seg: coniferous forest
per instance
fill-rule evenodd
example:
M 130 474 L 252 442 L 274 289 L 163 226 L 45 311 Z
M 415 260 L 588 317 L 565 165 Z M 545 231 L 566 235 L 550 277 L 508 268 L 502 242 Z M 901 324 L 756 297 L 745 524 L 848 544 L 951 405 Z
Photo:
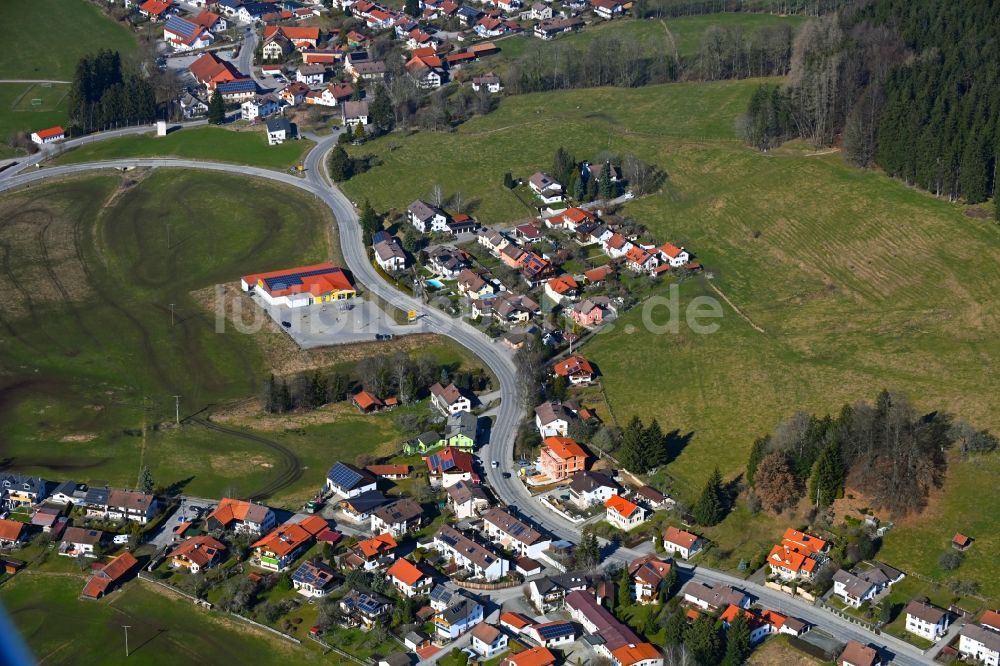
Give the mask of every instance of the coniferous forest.
M 764 151 L 789 138 L 802 137 L 822 147 L 840 143 L 848 160 L 862 167 L 876 164 L 892 175 L 938 196 L 978 203 L 993 195 L 996 184 L 996 165 L 1000 139 L 1000 0 L 867 0 L 847 3 L 838 10 L 810 20 L 796 35 L 788 79 L 783 87 L 764 86 L 753 99 L 741 126 L 744 140 Z

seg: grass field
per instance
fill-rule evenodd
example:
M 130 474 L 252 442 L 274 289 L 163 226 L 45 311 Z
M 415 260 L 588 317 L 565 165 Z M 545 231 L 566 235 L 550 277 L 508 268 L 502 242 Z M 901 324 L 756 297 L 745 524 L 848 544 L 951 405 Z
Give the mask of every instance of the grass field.
M 759 81 L 672 84 L 633 90 L 601 89 L 504 98 L 498 111 L 463 125 L 456 133 L 386 137 L 356 150 L 376 153 L 384 164 L 348 182 L 345 188 L 355 200 L 369 198 L 378 208 L 402 208 L 440 181 L 446 193 L 461 191 L 485 224 L 507 223 L 531 214 L 501 185 L 505 170 L 523 178 L 550 165 L 560 144 L 582 160 L 606 150 L 635 153 L 669 174 L 661 192 L 629 203 L 624 210 L 662 239 L 688 246 L 713 278 L 685 282 L 680 288 L 681 324 L 678 334 L 658 335 L 644 325 L 642 308 L 625 315 L 612 334 L 597 337 L 582 350 L 600 366 L 613 413 L 620 424 L 636 413 L 692 438 L 668 468 L 680 498 L 693 499 L 715 463 L 730 477 L 742 471 L 751 442 L 793 411 L 836 412 L 842 403 L 871 398 L 884 386 L 908 394 L 920 409 L 945 409 L 982 427 L 1000 430 L 992 398 L 1000 392 L 1000 340 L 992 333 L 1000 322 L 1000 227 L 963 215 L 962 207 L 909 189 L 879 173 L 853 169 L 838 156 L 795 144 L 765 155 L 745 148 L 734 136 L 734 123 Z M 1000 505 L 981 463 L 961 463 L 952 467 L 946 492 L 923 518 L 904 522 L 886 538 L 886 552 L 900 558 L 896 564 L 936 577 L 936 556 L 971 514 L 995 516 Z M 718 298 L 714 285 L 764 333 L 760 333 L 725 303 L 718 333 L 699 336 L 683 325 L 683 310 L 697 295 Z M 978 580 L 988 594 L 1000 597 L 996 561 L 985 547 L 950 576 Z M 761 525 L 740 522 L 736 516 L 718 528 L 730 548 L 778 530 L 788 518 Z M 433 177 L 411 168 L 425 153 L 437 155 Z M 989 517 L 969 525 L 987 539 Z M 651 318 L 661 324 L 666 314 L 661 307 Z
M 0 159 L 14 155 L 15 151 L 7 145 L 8 138 L 14 133 L 24 131 L 29 133 L 33 131 L 65 123 L 66 119 L 66 96 L 69 86 L 62 84 L 6 84 L 0 83 Z M 32 104 L 35 99 L 41 100 L 40 104 Z
M 137 51 L 137 41 L 128 29 L 102 14 L 98 8 L 85 0 L 4 0 L 0 13 L 0 41 L 8 46 L 0 63 L 0 79 L 51 80 L 71 80 L 79 57 L 103 48 L 119 51 L 126 58 Z
M 241 663 L 251 666 L 281 663 L 313 664 L 325 661 L 317 651 L 278 640 L 218 613 L 206 611 L 178 598 L 169 597 L 140 582 L 129 583 L 124 590 L 98 602 L 85 602 L 77 599 L 85 579 L 78 575 L 20 574 L 0 590 L 0 599 L 38 661 L 45 664 L 124 663 L 153 666 L 178 664 L 217 664 L 221 655 L 239 654 Z M 126 662 L 123 625 L 128 625 L 130 655 Z
M 500 40 L 501 58 L 516 58 L 526 53 L 535 53 L 562 46 L 584 47 L 599 36 L 640 43 L 647 52 L 665 52 L 683 61 L 698 54 L 703 33 L 711 26 L 742 28 L 745 32 L 751 32 L 761 27 L 786 24 L 795 28 L 803 22 L 803 17 L 745 13 L 721 13 L 715 14 L 660 19 L 599 21 L 575 33 L 561 36 L 550 42 L 544 42 L 527 33 Z
M 282 170 L 295 166 L 314 144 L 308 140 L 292 141 L 269 147 L 263 131 L 235 131 L 214 127 L 198 127 L 177 130 L 164 137 L 150 135 L 122 137 L 85 145 L 72 150 L 56 158 L 53 163 L 62 164 L 137 157 L 173 157 L 235 163 Z

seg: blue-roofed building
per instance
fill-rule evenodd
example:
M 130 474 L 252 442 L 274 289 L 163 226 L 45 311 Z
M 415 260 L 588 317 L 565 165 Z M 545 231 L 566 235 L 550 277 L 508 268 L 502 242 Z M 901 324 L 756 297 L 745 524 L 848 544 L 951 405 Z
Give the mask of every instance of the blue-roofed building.
M 216 3 L 220 11 L 230 17 L 236 17 L 239 13 L 239 11 L 243 4 L 243 0 L 217 0 Z
M 179 52 L 208 47 L 214 40 L 213 35 L 201 25 L 177 16 L 171 16 L 167 19 L 164 29 L 164 40 Z
M 221 82 L 216 85 L 216 90 L 219 91 L 224 101 L 231 103 L 241 103 L 249 99 L 253 99 L 257 94 L 257 87 L 255 81 L 250 78 L 243 78 L 230 81 Z
M 300 594 L 309 598 L 318 598 L 325 597 L 341 578 L 335 570 L 319 561 L 306 561 L 293 573 L 292 580 L 294 589 Z
M 459 593 L 449 606 L 435 615 L 434 622 L 437 635 L 442 640 L 453 640 L 464 634 L 483 621 L 483 607 L 477 602 Z
M 346 614 L 348 623 L 354 626 L 360 625 L 369 628 L 388 619 L 389 614 L 393 607 L 393 603 L 388 599 L 380 595 L 357 590 L 353 590 L 340 601 L 341 610 Z
M 483 15 L 483 13 L 467 5 L 458 8 L 457 13 L 456 13 L 460 21 L 466 25 L 474 25 Z
M 66 505 L 71 503 L 75 505 L 83 504 L 87 494 L 87 486 L 72 480 L 61 482 L 52 492 L 49 499 L 51 503 Z
M 23 506 L 30 506 L 38 503 L 47 497 L 50 484 L 45 479 L 14 473 L 0 474 L 0 497 L 5 508 L 14 509 Z
M 273 5 L 269 4 L 253 2 L 246 2 L 237 10 L 237 17 L 244 22 L 256 22 L 261 21 L 264 15 L 274 13 L 275 9 Z
M 548 648 L 553 647 L 557 647 L 574 641 L 576 637 L 575 629 L 572 623 L 560 620 L 540 624 L 536 624 L 528 628 L 526 632 L 538 645 Z
M 347 463 L 337 462 L 331 468 L 328 473 L 326 486 L 328 490 L 346 498 L 352 498 L 367 492 L 373 491 L 377 489 L 376 479 L 372 474 Z

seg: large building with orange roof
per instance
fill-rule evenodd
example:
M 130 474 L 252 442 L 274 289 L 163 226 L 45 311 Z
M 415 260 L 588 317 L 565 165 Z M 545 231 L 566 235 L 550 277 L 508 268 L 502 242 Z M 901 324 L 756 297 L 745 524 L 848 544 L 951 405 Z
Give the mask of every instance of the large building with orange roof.
M 553 436 L 544 438 L 540 456 L 540 463 L 541 471 L 553 481 L 559 481 L 567 478 L 576 472 L 584 470 L 588 456 L 584 450 L 575 440 L 565 437 Z
M 353 298 L 357 292 L 350 280 L 342 269 L 330 263 L 324 263 L 313 265 L 244 276 L 241 282 L 242 290 L 258 295 L 269 305 L 282 305 L 294 308 L 313 304 Z
M 769 554 L 767 562 L 773 574 L 785 580 L 793 580 L 798 578 L 811 579 L 825 561 L 823 554 L 829 550 L 828 542 L 803 532 L 789 528 L 785 532 L 781 543 L 774 546 Z
M 573 355 L 562 360 L 558 361 L 552 366 L 553 372 L 557 377 L 566 377 L 571 385 L 589 384 L 593 379 L 596 373 L 592 365 L 589 360 L 579 355 Z
M 261 535 L 274 528 L 276 521 L 274 512 L 267 506 L 247 501 L 230 498 L 223 498 L 215 509 L 206 518 L 208 530 L 232 530 L 238 533 Z
M 251 545 L 254 550 L 254 564 L 263 568 L 275 571 L 285 571 L 314 541 L 316 535 L 328 528 L 327 522 L 318 516 L 310 516 L 298 523 L 285 523 Z

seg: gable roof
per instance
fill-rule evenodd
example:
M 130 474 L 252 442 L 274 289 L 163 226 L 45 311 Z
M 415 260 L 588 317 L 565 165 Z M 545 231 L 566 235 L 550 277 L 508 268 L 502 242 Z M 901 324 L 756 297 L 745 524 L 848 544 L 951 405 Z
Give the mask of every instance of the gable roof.
M 219 555 L 227 550 L 226 545 L 211 536 L 203 535 L 187 539 L 176 547 L 171 553 L 171 557 L 183 557 L 202 567 L 208 564 Z
M 599 488 L 606 487 L 612 488 L 617 490 L 620 487 L 609 477 L 602 473 L 587 470 L 583 471 L 578 471 L 573 474 L 570 489 L 577 493 L 587 493 L 592 492 Z
M 579 444 L 571 438 L 565 437 L 552 436 L 544 439 L 543 444 L 552 454 L 559 458 L 564 460 L 569 458 L 580 457 L 586 458 L 587 454 Z
M 593 375 L 594 371 L 592 366 L 588 360 L 584 357 L 579 355 L 573 355 L 556 362 L 553 366 L 553 370 L 556 375 L 569 377 L 577 375 Z
M 350 464 L 337 461 L 328 472 L 327 477 L 328 481 L 334 486 L 346 491 L 350 491 L 376 483 L 375 477 L 370 473 L 365 470 L 362 470 Z
M 423 579 L 431 577 L 415 564 L 404 558 L 400 558 L 393 563 L 386 572 L 387 576 L 394 578 L 404 584 L 411 587 L 415 585 Z
M 371 538 L 363 540 L 358 542 L 355 547 L 366 559 L 370 559 L 384 553 L 390 552 L 396 548 L 398 544 L 390 533 L 385 533 Z
M 215 509 L 207 516 L 206 520 L 217 520 L 224 528 L 234 522 L 239 522 L 261 524 L 266 520 L 271 511 L 269 507 L 251 502 L 232 498 L 223 498 Z
M 637 505 L 630 501 L 619 495 L 614 495 L 605 501 L 606 508 L 616 513 L 624 518 L 630 518 L 639 508 Z
M 947 615 L 946 611 L 931 604 L 926 599 L 913 599 L 906 607 L 904 612 L 909 615 L 913 616 L 930 623 L 935 624 L 940 623 Z
M 673 526 L 669 526 L 664 535 L 665 541 L 677 545 L 686 549 L 691 549 L 698 539 L 698 536 L 689 532 L 679 529 Z
M 251 544 L 251 548 L 257 548 L 271 552 L 279 556 L 284 556 L 293 552 L 328 527 L 326 521 L 318 516 L 310 516 L 299 523 L 285 523 L 255 542 Z
M 24 523 L 14 520 L 4 519 L 0 519 L 0 541 L 6 541 L 17 542 L 21 537 Z
M 856 666 L 872 666 L 879 662 L 878 653 L 872 648 L 854 640 L 849 640 L 838 658 L 838 664 L 845 661 Z
M 83 596 L 96 599 L 105 593 L 108 589 L 122 578 L 134 567 L 138 565 L 138 561 L 130 552 L 124 552 L 113 559 L 96 572 L 87 582 L 82 592 Z

